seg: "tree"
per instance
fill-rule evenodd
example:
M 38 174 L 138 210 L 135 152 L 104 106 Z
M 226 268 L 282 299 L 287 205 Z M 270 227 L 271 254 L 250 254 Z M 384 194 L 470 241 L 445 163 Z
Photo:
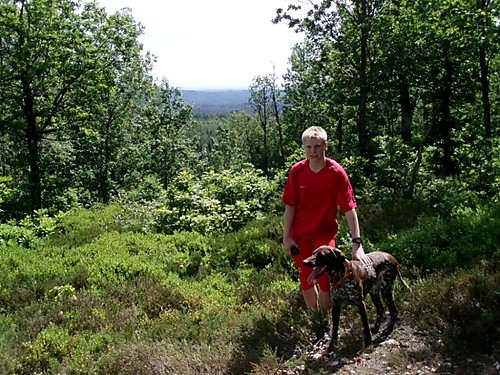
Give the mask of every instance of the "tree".
M 22 147 L 29 178 L 30 204 L 32 211 L 42 207 L 43 171 L 40 164 L 49 143 L 61 139 L 73 120 L 66 115 L 79 107 L 88 112 L 88 93 L 105 92 L 109 83 L 118 81 L 124 74 L 124 70 L 132 66 L 131 61 L 141 60 L 141 46 L 136 38 L 143 32 L 128 13 L 118 13 L 110 17 L 93 2 L 81 6 L 81 1 L 52 0 L 3 0 L 0 6 L 0 22 L 1 48 L 0 80 L 2 87 L 0 99 L 6 103 L 9 110 L 8 115 L 3 117 L 2 128 L 16 139 L 24 140 Z M 107 194 L 103 185 L 103 201 Z
M 281 99 L 281 91 L 277 83 L 277 78 L 275 72 L 274 72 L 269 76 L 270 80 L 270 84 L 271 98 L 273 113 L 279 138 L 278 141 L 280 156 L 280 167 L 285 167 L 285 159 L 284 140 L 283 129 L 281 121 L 281 105 L 282 107 Z
M 370 47 L 371 41 L 371 30 L 370 25 L 373 19 L 380 10 L 383 2 L 366 0 L 346 1 L 342 0 L 338 1 L 324 0 L 317 3 L 309 2 L 310 8 L 305 15 L 296 16 L 302 9 L 304 3 L 297 5 L 291 4 L 286 12 L 281 9 L 277 9 L 277 16 L 273 22 L 287 21 L 290 27 L 305 33 L 307 41 L 312 45 L 322 70 L 324 65 L 332 62 L 328 57 L 332 52 L 342 54 L 342 59 L 335 59 L 342 64 L 340 69 L 346 74 L 350 82 L 355 84 L 357 88 L 357 113 L 356 124 L 358 139 L 358 151 L 360 156 L 370 158 L 369 146 L 374 132 L 369 130 L 368 119 L 368 104 L 370 89 L 370 85 L 375 49 Z
M 287 126 L 284 137 L 297 136 L 299 126 L 320 123 L 331 133 L 336 128 L 337 139 L 348 141 L 339 143 L 338 149 L 348 153 L 354 138 L 358 137 L 358 154 L 367 156 L 371 166 L 363 162 L 362 168 L 370 184 L 388 184 L 392 181 L 375 181 L 388 175 L 378 168 L 388 168 L 388 163 L 379 163 L 388 151 L 414 160 L 402 160 L 392 167 L 400 172 L 400 177 L 407 179 L 408 192 L 414 192 L 417 184 L 423 185 L 419 168 L 426 168 L 425 175 L 440 178 L 455 177 L 465 170 L 471 170 L 471 175 L 480 174 L 488 181 L 493 178 L 482 160 L 484 151 L 483 138 L 495 137 L 490 116 L 499 116 L 490 104 L 490 95 L 495 97 L 498 85 L 498 77 L 489 74 L 490 67 L 498 66 L 498 7 L 495 1 L 480 1 L 452 0 L 442 1 L 398 0 L 314 1 L 294 1 L 286 11 L 278 8 L 275 22 L 285 21 L 292 28 L 305 34 L 305 42 L 295 47 L 291 59 L 291 70 L 284 76 L 286 97 L 285 113 Z M 390 137 L 400 137 L 405 144 L 391 141 Z M 399 132 L 394 131 L 394 124 L 401 123 Z
M 268 75 L 255 77 L 249 89 L 250 94 L 249 103 L 251 109 L 252 109 L 261 128 L 262 142 L 257 141 L 256 146 L 262 148 L 261 153 L 261 160 L 256 166 L 263 169 L 266 175 L 271 167 L 283 167 L 285 158 L 284 155 L 284 141 L 283 130 L 280 118 L 281 106 L 281 91 L 277 83 L 277 76 L 273 73 Z
M 305 127 L 321 124 L 332 135 L 336 138 L 329 143 L 336 148 L 336 153 L 342 153 L 344 149 L 344 139 L 351 139 L 355 137 L 354 130 L 347 126 L 347 119 L 355 116 L 355 110 L 352 104 L 356 102 L 356 94 L 347 89 L 352 81 L 350 77 L 346 77 L 341 54 L 328 49 L 329 53 L 325 53 L 317 49 L 311 42 L 305 41 L 294 46 L 290 60 L 291 67 L 284 77 L 284 92 L 285 90 L 283 117 L 286 125 L 284 138 L 289 152 L 294 152 L 300 141 L 300 136 Z M 347 147 L 347 152 L 352 151 L 351 147 Z
M 145 108 L 144 119 L 148 134 L 148 152 L 150 156 L 146 167 L 147 171 L 153 173 L 160 178 L 164 188 L 167 188 L 177 173 L 182 170 L 188 170 L 196 164 L 195 160 L 199 159 L 199 155 L 194 155 L 195 147 L 195 142 L 188 137 L 189 123 L 191 116 L 191 106 L 184 103 L 179 89 L 170 86 L 167 80 L 163 79 L 162 83 L 154 90 Z
M 268 125 L 271 112 L 271 92 L 268 77 L 263 77 L 259 76 L 254 78 L 253 82 L 249 89 L 250 93 L 250 97 L 249 102 L 250 106 L 256 115 L 262 129 L 263 141 L 262 163 L 260 166 L 267 175 L 269 164 L 269 154 L 268 140 L 269 136 L 268 131 Z
M 484 134 L 488 142 L 490 149 L 492 145 L 492 135 L 493 137 L 491 116 L 489 66 L 490 56 L 498 52 L 498 36 L 499 4 L 494 0 L 476 0 L 476 21 L 472 24 L 479 34 L 477 39 L 480 41 L 478 47 L 478 54 L 480 69 L 482 102 L 483 108 L 483 118 Z
M 227 114 L 214 116 L 199 117 L 193 127 L 194 137 L 198 138 L 197 152 L 205 157 L 209 168 L 217 171 L 227 169 L 241 170 L 249 164 L 258 165 L 258 156 L 255 150 L 255 144 L 260 137 L 258 135 L 259 125 L 255 123 L 249 115 L 241 110 Z

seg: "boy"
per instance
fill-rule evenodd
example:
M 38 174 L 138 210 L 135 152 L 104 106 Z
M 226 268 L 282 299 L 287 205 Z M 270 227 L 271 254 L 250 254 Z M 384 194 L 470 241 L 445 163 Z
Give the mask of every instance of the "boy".
M 308 308 L 320 308 L 326 311 L 331 308 L 331 300 L 329 295 L 330 281 L 326 272 L 317 280 L 318 288 L 313 284 L 308 284 L 307 280 L 313 269 L 303 266 L 303 260 L 311 255 L 313 250 L 322 245 L 335 246 L 335 239 L 338 233 L 338 222 L 337 218 L 338 206 L 345 213 L 353 244 L 352 252 L 353 258 L 361 261 L 367 265 L 371 264 L 370 259 L 364 254 L 356 211 L 356 203 L 353 190 L 346 172 L 338 163 L 325 156 L 328 148 L 327 133 L 322 127 L 314 126 L 303 131 L 302 138 L 306 159 L 295 164 L 290 170 L 282 198 L 285 205 L 283 244 L 285 251 L 292 256 L 299 272 L 301 290 L 305 301 Z M 298 255 L 292 255 L 292 247 L 298 248 Z

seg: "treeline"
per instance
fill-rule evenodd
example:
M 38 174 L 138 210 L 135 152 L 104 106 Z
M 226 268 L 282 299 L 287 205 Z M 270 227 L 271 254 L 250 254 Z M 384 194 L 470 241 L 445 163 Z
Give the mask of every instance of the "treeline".
M 192 113 L 196 116 L 225 114 L 237 111 L 242 111 L 250 114 L 251 112 L 250 107 L 248 102 L 249 98 L 249 94 L 248 90 L 181 90 L 182 97 L 185 102 L 192 105 Z
M 304 42 L 295 46 L 282 88 L 274 74 L 255 78 L 249 89 L 251 116 L 243 112 L 194 119 L 191 106 L 184 102 L 179 89 L 171 87 L 165 78 L 160 84 L 150 76 L 155 57 L 143 50 L 138 38 L 144 31 L 128 9 L 110 15 L 97 4 L 60 0 L 1 1 L 0 6 L 0 157 L 2 168 L 0 206 L 1 220 L 21 218 L 40 209 L 60 210 L 109 202 L 139 190 L 152 181 L 167 189 L 183 171 L 198 177 L 211 170 L 248 173 L 248 165 L 270 177 L 282 177 L 291 163 L 301 157 L 300 134 L 307 125 L 322 124 L 329 132 L 333 154 L 350 172 L 361 203 L 411 198 L 448 213 L 460 206 L 498 203 L 498 113 L 499 79 L 498 1 L 318 1 L 301 10 L 305 4 L 293 3 L 285 10 L 277 10 L 275 22 L 284 22 L 304 35 Z

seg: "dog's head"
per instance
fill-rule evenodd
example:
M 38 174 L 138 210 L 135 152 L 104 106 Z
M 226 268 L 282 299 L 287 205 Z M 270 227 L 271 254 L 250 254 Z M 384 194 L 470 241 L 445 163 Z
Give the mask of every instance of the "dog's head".
M 324 273 L 330 270 L 339 269 L 343 267 L 344 262 L 346 258 L 344 254 L 339 250 L 335 248 L 328 246 L 321 246 L 314 250 L 312 255 L 304 260 L 303 264 L 309 267 L 313 267 L 314 268 L 311 274 L 308 279 L 308 283 L 310 284 L 316 279 Z

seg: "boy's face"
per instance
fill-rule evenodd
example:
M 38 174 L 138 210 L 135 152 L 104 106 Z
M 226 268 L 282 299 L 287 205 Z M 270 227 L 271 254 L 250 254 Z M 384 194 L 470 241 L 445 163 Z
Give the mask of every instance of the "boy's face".
M 317 159 L 324 158 L 326 151 L 328 147 L 328 143 L 316 138 L 307 138 L 304 142 L 304 148 L 307 159 L 313 160 Z

